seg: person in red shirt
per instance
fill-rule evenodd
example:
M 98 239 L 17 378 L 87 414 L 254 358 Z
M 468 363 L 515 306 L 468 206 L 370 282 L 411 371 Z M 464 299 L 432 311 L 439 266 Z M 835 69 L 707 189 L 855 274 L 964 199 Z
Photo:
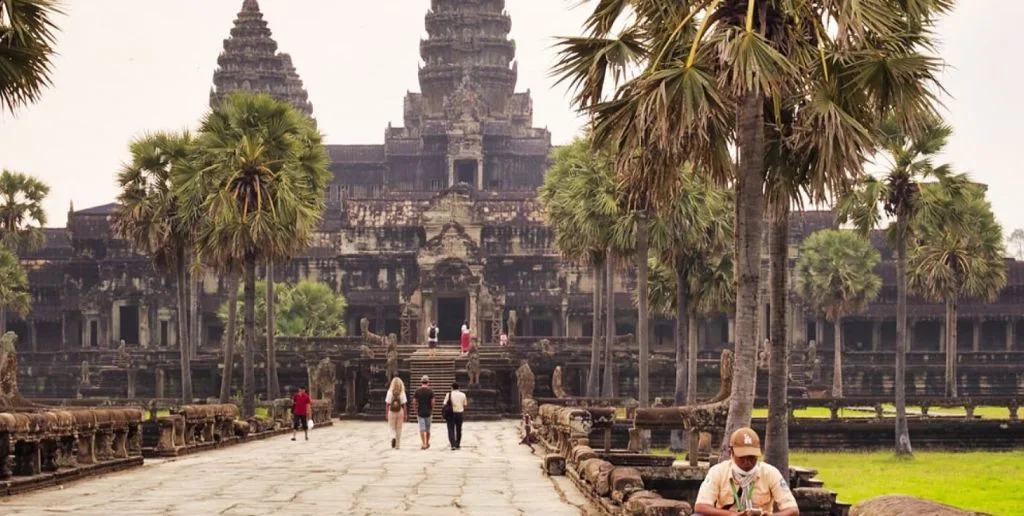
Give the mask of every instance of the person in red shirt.
M 299 387 L 298 392 L 294 395 L 292 408 L 293 422 L 293 436 L 291 440 L 295 442 L 297 430 L 301 427 L 304 431 L 305 439 L 308 440 L 308 419 L 311 415 L 312 401 L 309 395 L 304 388 Z

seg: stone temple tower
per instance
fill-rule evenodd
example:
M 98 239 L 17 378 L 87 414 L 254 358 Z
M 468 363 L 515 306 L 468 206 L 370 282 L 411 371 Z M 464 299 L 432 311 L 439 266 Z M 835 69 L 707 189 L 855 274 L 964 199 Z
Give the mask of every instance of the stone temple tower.
M 313 108 L 308 99 L 308 94 L 288 54 L 278 52 L 278 46 L 260 10 L 257 0 L 244 0 L 243 6 L 236 19 L 228 39 L 224 40 L 223 50 L 218 59 L 219 68 L 214 73 L 214 86 L 210 94 L 211 107 L 220 102 L 231 92 L 240 90 L 267 93 L 280 100 L 289 103 L 299 111 L 312 117 Z

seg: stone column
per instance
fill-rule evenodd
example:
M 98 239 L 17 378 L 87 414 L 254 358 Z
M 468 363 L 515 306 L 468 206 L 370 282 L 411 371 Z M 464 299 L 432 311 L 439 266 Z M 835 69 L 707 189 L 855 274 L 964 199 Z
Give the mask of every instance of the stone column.
M 1016 319 L 1013 317 L 1008 317 L 1006 321 L 1005 327 L 1006 337 L 1006 352 L 1014 351 L 1015 346 L 1016 342 Z
M 561 336 L 565 337 L 569 337 L 569 327 L 568 304 L 568 299 L 563 297 L 561 304 L 560 319 L 562 326 Z
M 881 349 L 882 331 L 882 322 L 877 320 L 873 320 L 872 322 L 871 351 L 878 351 Z
M 914 331 L 917 321 L 917 320 L 907 316 L 907 344 L 906 351 L 909 352 L 913 350 L 914 339 L 915 335 L 915 331 Z
M 980 351 L 981 341 L 981 334 L 983 319 L 978 318 L 973 321 L 972 326 L 972 351 L 976 352 Z
M 470 293 L 468 309 L 469 313 L 466 319 L 470 326 L 471 343 L 474 336 L 475 336 L 481 344 L 484 340 L 483 336 L 484 334 L 483 329 L 480 325 L 478 295 L 474 288 Z
M 725 346 L 735 343 L 735 317 L 730 313 L 727 317 L 727 335 L 728 341 Z
M 140 304 L 137 308 L 139 315 L 138 323 L 139 327 L 138 333 L 139 337 L 139 346 L 142 348 L 148 348 L 151 340 L 150 321 L 150 311 L 148 306 Z
M 65 352 L 68 348 L 67 333 L 67 313 L 62 311 L 61 318 L 61 335 L 60 350 Z
M 482 159 L 477 159 L 476 180 L 476 187 L 478 191 L 483 191 L 484 183 L 483 184 L 484 168 L 484 164 Z
M 134 399 L 136 396 L 136 389 L 137 369 L 129 369 L 127 372 L 127 378 L 128 382 L 127 387 L 127 397 L 130 399 Z
M 109 333 L 110 317 L 99 316 L 98 333 L 98 347 L 101 349 L 108 349 L 110 345 Z
M 819 314 L 816 318 L 815 323 L 815 340 L 819 347 L 823 346 L 825 341 L 825 321 L 824 316 Z
M 939 335 L 939 351 L 944 353 L 946 350 L 946 333 L 944 328 L 941 328 Z
M 447 188 L 453 186 L 455 182 L 454 167 L 454 161 L 450 156 L 448 159 L 448 181 Z
M 370 330 L 380 335 L 385 335 L 384 312 L 384 305 L 377 305 L 375 308 L 375 322 L 374 329 Z
M 30 349 L 34 352 L 38 352 L 38 340 L 37 335 L 36 322 L 34 318 L 30 318 L 26 321 L 28 326 L 29 338 L 31 347 Z

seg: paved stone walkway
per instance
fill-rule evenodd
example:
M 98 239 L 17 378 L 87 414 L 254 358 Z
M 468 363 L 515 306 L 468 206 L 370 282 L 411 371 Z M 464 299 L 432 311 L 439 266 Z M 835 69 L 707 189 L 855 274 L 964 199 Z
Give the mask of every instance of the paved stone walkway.
M 461 450 L 449 451 L 444 426 L 435 424 L 431 449 L 420 451 L 416 424 L 405 425 L 401 450 L 390 450 L 385 421 L 375 422 L 336 422 L 334 426 L 312 431 L 310 441 L 293 442 L 284 436 L 170 460 L 148 460 L 141 468 L 7 498 L 0 498 L 0 515 L 34 515 L 58 513 L 81 515 L 264 515 L 268 514 L 307 515 L 351 514 L 478 515 L 578 515 L 586 512 L 586 501 L 564 477 L 549 478 L 542 475 L 539 455 L 532 455 L 526 446 L 520 446 L 515 422 L 466 422 Z

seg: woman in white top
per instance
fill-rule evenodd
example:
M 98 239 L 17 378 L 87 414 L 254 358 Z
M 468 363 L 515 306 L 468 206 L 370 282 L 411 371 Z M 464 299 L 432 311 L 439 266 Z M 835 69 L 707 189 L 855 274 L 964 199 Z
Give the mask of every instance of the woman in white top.
M 465 394 L 459 390 L 459 384 L 456 382 L 452 384 L 452 390 L 445 397 L 443 406 L 447 406 L 451 402 L 451 415 L 446 417 L 448 433 L 448 439 L 452 450 L 456 450 L 460 449 L 462 434 L 463 415 L 465 410 L 468 405 L 468 400 Z
M 385 398 L 386 409 L 386 418 L 388 423 L 389 433 L 392 448 L 397 449 L 400 447 L 400 443 L 402 431 L 402 425 L 407 417 L 407 396 L 405 392 L 404 384 L 400 378 L 396 376 L 393 380 Z

